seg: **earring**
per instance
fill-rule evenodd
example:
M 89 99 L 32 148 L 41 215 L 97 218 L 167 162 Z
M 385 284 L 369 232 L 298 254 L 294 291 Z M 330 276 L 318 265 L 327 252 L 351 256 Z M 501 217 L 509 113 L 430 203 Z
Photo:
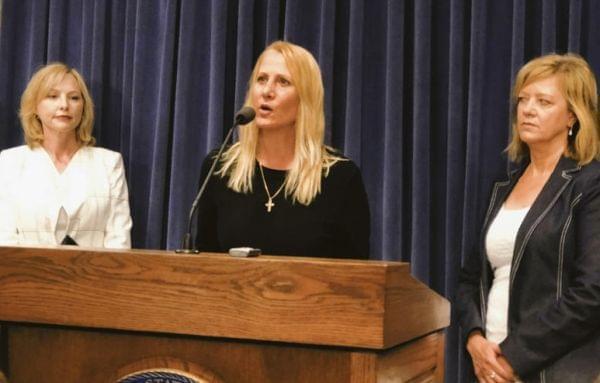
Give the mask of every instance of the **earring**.
M 573 134 L 573 126 L 571 126 L 569 127 L 568 136 L 570 136 L 570 138 Z

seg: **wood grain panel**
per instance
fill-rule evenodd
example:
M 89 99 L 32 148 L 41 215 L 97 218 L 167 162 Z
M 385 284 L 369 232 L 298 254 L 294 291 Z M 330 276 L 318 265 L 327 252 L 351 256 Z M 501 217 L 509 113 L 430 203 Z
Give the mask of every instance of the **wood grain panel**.
M 428 382 L 443 383 L 444 379 L 443 359 L 444 341 L 444 336 L 443 332 L 437 332 L 407 343 L 400 348 L 395 348 L 390 351 L 383 351 L 378 354 L 378 370 L 377 382 L 383 383 L 394 382 L 409 382 L 413 383 L 422 382 Z
M 435 311 L 429 320 L 426 304 L 448 303 L 410 277 L 406 263 L 263 256 L 246 259 L 234 258 L 220 254 L 182 255 L 161 251 L 128 251 L 52 248 L 0 247 L 0 320 L 195 335 L 372 348 L 387 348 L 447 325 L 449 319 Z M 412 305 L 419 308 L 416 314 L 412 312 Z
M 351 366 L 350 368 L 351 372 L 350 383 L 377 383 L 377 354 L 366 351 L 356 351 L 351 353 L 350 360 Z
M 15 357 L 10 361 L 9 377 L 13 382 L 26 383 L 59 383 L 72 382 L 101 383 L 114 382 L 124 372 L 124 367 L 148 358 L 186 361 L 200 366 L 226 383 L 292 383 L 311 382 L 334 383 L 349 382 L 350 370 L 350 353 L 342 349 L 301 347 L 293 345 L 207 339 L 196 337 L 191 338 L 153 334 L 115 334 L 73 329 L 17 326 L 11 329 L 10 340 L 11 355 Z M 51 353 L 44 353 L 43 350 L 57 350 Z M 152 367 L 144 362 L 144 368 Z M 165 367 L 158 364 L 153 367 Z
M 336 383 L 415 382 L 441 382 L 443 378 L 443 336 L 440 330 L 449 324 L 449 303 L 409 275 L 409 265 L 405 263 L 264 256 L 246 259 L 219 254 L 180 255 L 163 251 L 123 251 L 71 248 L 0 247 L 0 330 L 0 363 L 8 368 L 9 379 L 14 383 L 113 382 L 131 368 L 169 360 L 203 373 L 205 380 L 216 382 L 332 382 Z
M 316 347 L 265 342 L 228 340 L 143 333 L 111 332 L 100 330 L 10 324 L 9 329 L 9 343 L 11 357 L 9 367 L 9 377 L 12 382 L 27 383 L 63 383 L 67 382 L 108 383 L 136 370 L 133 366 L 140 369 L 167 367 L 176 367 L 184 371 L 194 372 L 210 381 L 228 383 L 299 383 L 303 382 L 344 383 L 443 382 L 443 367 L 441 376 L 437 371 L 442 367 L 436 364 L 438 351 L 443 349 L 443 334 L 433 334 L 412 342 L 383 351 L 350 349 L 339 347 Z
M 436 294 L 421 282 L 411 277 L 408 268 L 390 268 L 386 268 L 385 319 L 384 326 L 385 332 L 384 349 L 410 340 L 422 335 L 443 329 L 450 324 L 450 304 L 446 299 Z

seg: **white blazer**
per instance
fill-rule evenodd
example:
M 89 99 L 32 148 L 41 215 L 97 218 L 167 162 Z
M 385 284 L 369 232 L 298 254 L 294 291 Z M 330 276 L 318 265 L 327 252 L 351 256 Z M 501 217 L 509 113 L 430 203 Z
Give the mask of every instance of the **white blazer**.
M 74 239 L 81 246 L 92 247 L 131 248 L 130 232 L 132 225 L 129 204 L 127 183 L 125 178 L 123 161 L 120 154 L 103 148 L 83 147 L 76 152 L 62 173 L 58 172 L 47 152 L 41 147 L 32 149 L 27 146 L 19 146 L 0 152 L 0 245 L 53 245 L 60 244 L 61 238 L 57 238 L 57 229 L 61 208 L 64 208 L 59 237 L 63 232 Z

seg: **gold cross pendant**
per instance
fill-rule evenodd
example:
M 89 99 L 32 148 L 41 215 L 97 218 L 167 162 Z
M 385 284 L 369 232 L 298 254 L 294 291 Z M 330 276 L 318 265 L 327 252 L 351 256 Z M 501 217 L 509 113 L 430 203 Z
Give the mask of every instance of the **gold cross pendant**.
M 271 198 L 269 198 L 267 203 L 265 203 L 265 205 L 267 208 L 267 212 L 271 212 L 273 206 L 274 208 L 275 204 L 273 203 Z

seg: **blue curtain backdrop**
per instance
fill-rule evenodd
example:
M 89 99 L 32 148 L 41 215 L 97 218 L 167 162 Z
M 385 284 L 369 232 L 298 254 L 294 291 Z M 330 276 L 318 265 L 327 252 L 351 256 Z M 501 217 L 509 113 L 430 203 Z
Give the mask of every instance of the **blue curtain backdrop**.
M 61 60 L 81 70 L 92 90 L 98 118 L 94 131 L 100 145 L 121 152 L 125 157 L 134 224 L 133 245 L 139 248 L 176 248 L 180 243 L 189 208 L 197 188 L 201 161 L 206 153 L 220 143 L 242 101 L 255 58 L 270 41 L 283 38 L 308 48 L 321 64 L 326 91 L 327 140 L 361 166 L 372 210 L 372 259 L 411 261 L 413 274 L 449 299 L 453 296 L 462 254 L 476 239 L 483 209 L 492 180 L 504 171 L 505 159 L 500 155 L 508 140 L 508 100 L 512 77 L 525 61 L 542 53 L 574 51 L 588 59 L 596 73 L 600 73 L 600 36 L 595 26 L 600 17 L 600 2 L 592 0 L 514 0 L 510 1 L 444 0 L 82 0 L 3 0 L 0 33 L 0 150 L 23 142 L 17 115 L 20 95 L 33 71 L 46 62 Z M 447 332 L 446 382 L 463 382 L 465 366 L 455 324 Z

